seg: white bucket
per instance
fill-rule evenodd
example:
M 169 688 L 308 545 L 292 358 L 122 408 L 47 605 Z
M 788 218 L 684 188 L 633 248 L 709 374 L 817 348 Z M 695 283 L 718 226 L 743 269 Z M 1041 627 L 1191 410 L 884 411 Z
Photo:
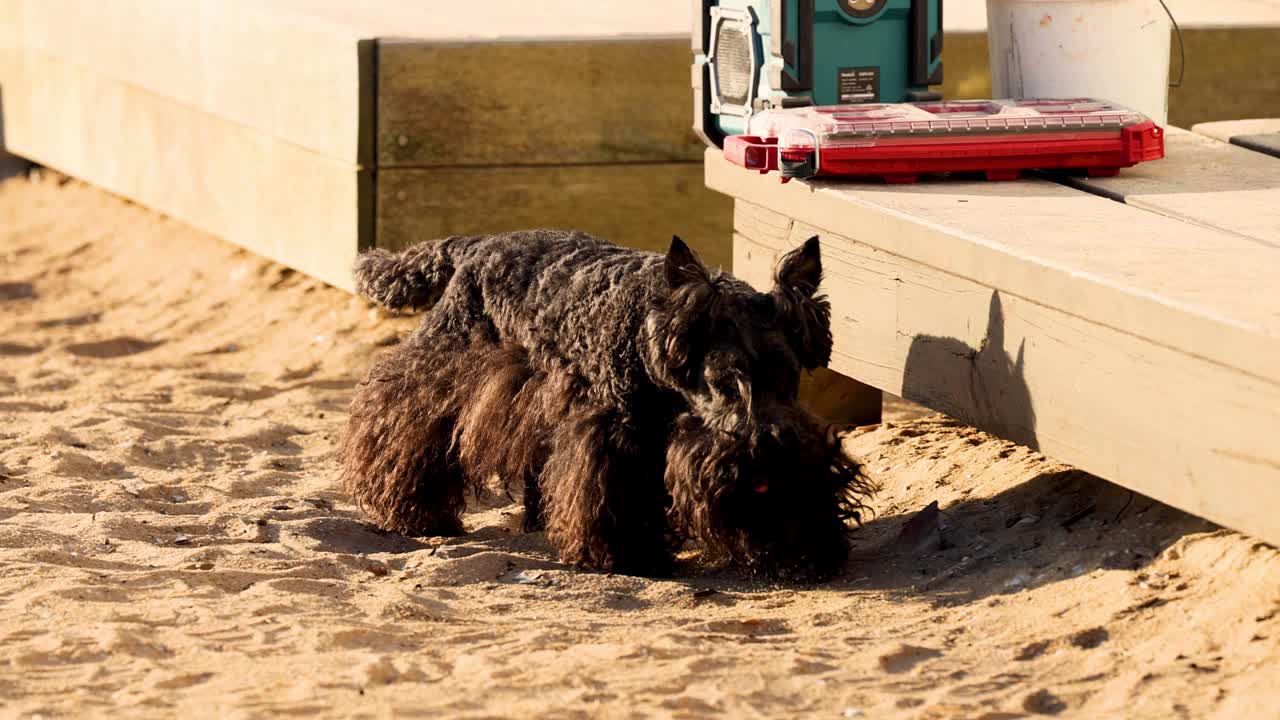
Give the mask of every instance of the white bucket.
M 1142 112 L 1157 123 L 1166 124 L 1167 114 L 1171 23 L 1159 0 L 987 0 L 990 63 L 994 98 L 1054 98 L 1089 97 L 1108 100 Z

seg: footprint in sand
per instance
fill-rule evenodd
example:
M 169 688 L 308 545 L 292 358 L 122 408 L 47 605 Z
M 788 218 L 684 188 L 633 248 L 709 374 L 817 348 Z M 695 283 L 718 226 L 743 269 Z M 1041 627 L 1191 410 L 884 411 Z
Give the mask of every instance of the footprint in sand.
M 1105 628 L 1099 627 L 1089 629 L 1079 632 L 1071 636 L 1071 644 L 1076 647 L 1083 649 L 1093 649 L 1105 643 L 1109 638 L 1109 633 Z
M 1040 656 L 1050 647 L 1052 641 L 1044 640 L 1030 643 L 1022 647 L 1013 658 L 1018 661 L 1028 661 Z
M 0 342 L 0 356 L 24 356 L 38 353 L 44 349 L 38 346 L 32 346 L 15 343 Z
M 54 462 L 49 469 L 55 474 L 90 480 L 105 478 L 128 478 L 133 476 L 120 462 L 100 462 L 85 454 L 71 451 L 59 451 L 54 456 Z
M 1044 688 L 1027 696 L 1023 702 L 1023 709 L 1034 714 L 1047 715 L 1057 715 L 1067 708 L 1066 703 Z
M 57 327 L 77 327 L 97 322 L 101 319 L 102 314 L 98 312 L 94 312 L 84 314 L 47 320 L 38 321 L 35 326 L 41 329 L 49 329 Z
M 318 552 L 356 553 L 361 554 L 392 553 L 408 553 L 426 549 L 427 545 L 421 541 L 395 534 L 384 534 L 357 520 L 345 518 L 320 517 L 307 519 L 289 524 L 287 542 Z M 500 562 L 495 562 L 493 567 L 505 570 L 507 557 Z M 480 573 L 480 580 L 490 581 L 494 578 L 492 574 Z
M 127 336 L 122 336 L 106 340 L 68 345 L 64 348 L 69 352 L 79 357 L 88 357 L 98 359 L 111 359 L 130 356 L 150 350 L 163 344 L 163 341 L 146 341 Z
M 757 618 L 716 620 L 689 626 L 690 631 L 730 635 L 738 635 L 751 637 L 787 634 L 793 632 L 788 624 L 781 620 Z
M 880 666 L 886 673 L 897 674 L 906 672 L 923 662 L 942 656 L 942 652 L 931 648 L 903 644 L 896 650 L 880 656 L 878 660 Z
M 21 282 L 11 282 L 9 283 L 0 283 L 0 302 L 7 301 L 36 298 L 36 293 L 34 287 L 31 283 Z

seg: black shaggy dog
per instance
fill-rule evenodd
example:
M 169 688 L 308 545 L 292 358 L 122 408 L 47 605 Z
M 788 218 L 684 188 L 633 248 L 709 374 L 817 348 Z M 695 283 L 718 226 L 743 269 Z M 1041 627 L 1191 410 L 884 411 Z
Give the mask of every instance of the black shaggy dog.
M 428 535 L 459 535 L 466 496 L 493 475 L 524 488 L 525 530 L 543 529 L 565 561 L 616 573 L 669 575 L 678 545 L 690 537 L 751 573 L 792 580 L 818 580 L 837 573 L 848 557 L 847 519 L 856 518 L 871 485 L 828 440 L 825 427 L 796 404 L 801 371 L 827 365 L 831 349 L 828 303 L 817 292 L 822 270 L 816 236 L 781 260 L 772 292 L 760 293 L 730 276 L 709 271 L 678 237 L 666 256 L 623 248 L 584 234 L 542 230 L 481 237 L 449 237 L 395 254 L 377 249 L 359 256 L 354 269 L 358 292 L 389 308 L 429 308 L 421 327 L 376 363 L 356 393 L 340 454 L 344 484 L 375 523 L 388 531 Z

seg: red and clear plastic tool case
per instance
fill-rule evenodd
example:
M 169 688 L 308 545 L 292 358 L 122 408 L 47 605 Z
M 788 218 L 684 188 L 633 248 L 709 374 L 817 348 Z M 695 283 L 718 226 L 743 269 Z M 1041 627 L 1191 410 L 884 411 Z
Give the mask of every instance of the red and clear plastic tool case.
M 1046 99 L 1042 100 L 992 100 L 826 106 L 762 111 L 752 117 L 746 134 L 726 138 L 723 151 L 730 162 L 762 172 L 779 171 L 784 182 L 789 178 L 856 176 L 881 178 L 889 182 L 913 182 L 926 173 L 981 173 L 991 180 L 1016 179 L 1024 169 L 1081 169 L 1094 176 L 1114 176 L 1120 169 L 1164 157 L 1164 131 L 1143 114 L 1097 99 Z

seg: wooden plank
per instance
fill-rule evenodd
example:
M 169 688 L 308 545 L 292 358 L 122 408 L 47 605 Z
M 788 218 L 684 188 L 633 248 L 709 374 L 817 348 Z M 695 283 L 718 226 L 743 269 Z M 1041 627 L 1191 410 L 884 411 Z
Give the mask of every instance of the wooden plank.
M 1214 28 L 1247 28 L 1280 26 L 1280 0 L 1216 0 L 1209 4 L 1202 0 L 1164 0 L 1184 31 Z M 948 31 L 985 33 L 987 28 L 986 0 L 946 0 L 945 26 Z
M 1199 123 L 1191 128 L 1193 132 L 1224 142 L 1230 142 L 1235 136 L 1254 135 L 1280 133 L 1280 118 L 1256 118 L 1246 119 Z
M 1280 132 L 1257 135 L 1248 135 L 1236 136 L 1232 138 L 1232 144 L 1257 152 L 1280 158 Z
M 938 181 L 905 188 L 866 183 L 792 181 L 788 185 L 729 164 L 719 152 L 707 151 L 706 182 L 712 188 L 913 261 L 1054 308 L 1066 308 L 1079 317 L 1273 381 L 1280 381 L 1280 258 L 1280 249 L 1231 233 L 1209 230 L 1044 181 L 1005 183 Z
M 703 145 L 691 132 L 690 41 L 682 39 L 441 44 L 384 41 L 379 44 L 378 97 L 378 163 L 380 167 L 444 167 L 462 165 L 509 165 L 700 161 Z
M 804 374 L 801 379 L 799 395 L 802 404 L 830 424 L 862 426 L 877 424 L 882 420 L 883 394 L 879 389 L 827 368 L 818 368 Z M 763 290 L 767 290 L 771 284 L 758 286 Z
M 394 0 L 256 0 L 279 12 L 290 12 L 354 29 L 368 37 L 407 38 L 436 41 L 595 39 L 623 37 L 687 37 L 691 21 L 689 0 L 647 0 L 643 2 L 621 3 L 596 0 L 543 0 L 533 3 L 522 0 L 492 0 L 482 3 L 449 3 L 446 13 L 440 4 L 428 2 L 413 3 Z
M 146 205 L 340 287 L 350 288 L 349 268 L 362 240 L 372 241 L 370 192 L 366 175 L 350 164 L 340 163 L 247 128 L 86 71 L 72 64 L 40 53 L 7 51 L 0 59 L 0 76 L 7 141 L 15 152 Z
M 113 0 L 104 3 L 79 0 L 12 0 L 0 9 L 0 26 L 9 25 L 20 37 L 24 46 L 192 108 L 348 163 L 368 162 L 372 151 L 371 102 L 372 73 L 370 44 L 360 31 L 325 18 L 281 7 L 269 0 Z M 362 94 L 362 83 L 371 90 Z
M 740 200 L 735 215 L 735 269 L 754 283 L 765 282 L 778 256 L 816 233 L 823 237 L 824 289 L 832 299 L 835 342 L 833 369 L 1033 448 L 1169 504 L 1276 544 L 1280 537 L 1280 445 L 1274 441 L 1280 422 L 1280 384 L 1253 377 L 1190 353 L 1183 352 L 907 258 L 821 227 L 804 223 Z
M 476 234 L 541 227 L 557 227 L 584 231 L 627 245 L 664 253 L 674 233 L 687 240 L 710 265 L 729 267 L 732 201 L 703 187 L 701 165 L 692 163 L 658 164 L 562 166 L 514 168 L 402 169 L 379 170 L 377 186 L 377 246 L 393 248 L 452 234 Z
M 1179 128 L 1168 128 L 1166 135 L 1166 159 L 1141 164 L 1111 178 L 1074 177 L 1066 179 L 1067 184 L 1122 201 L 1130 205 L 1208 227 L 1229 231 L 1280 248 L 1280 160 Z
M 1194 132 L 1258 152 L 1280 158 L 1280 118 L 1267 118 L 1263 119 L 1255 119 L 1201 123 L 1191 128 Z
M 1280 18 L 1273 17 L 1269 24 L 1249 24 L 1225 27 L 1208 24 L 1219 3 L 1199 3 L 1205 15 L 1201 26 L 1183 25 L 1187 64 L 1182 86 L 1169 89 L 1169 124 L 1182 127 L 1229 118 L 1280 116 L 1280 73 L 1259 72 L 1258 68 L 1280 67 Z M 992 95 L 986 32 L 948 32 L 945 39 L 944 61 L 946 65 L 942 90 L 945 97 L 953 99 L 985 98 Z M 1176 42 L 1171 45 L 1171 76 L 1176 80 L 1181 59 Z M 1186 11 L 1174 7 L 1175 17 L 1186 18 Z M 955 14 L 949 3 L 943 19 Z

